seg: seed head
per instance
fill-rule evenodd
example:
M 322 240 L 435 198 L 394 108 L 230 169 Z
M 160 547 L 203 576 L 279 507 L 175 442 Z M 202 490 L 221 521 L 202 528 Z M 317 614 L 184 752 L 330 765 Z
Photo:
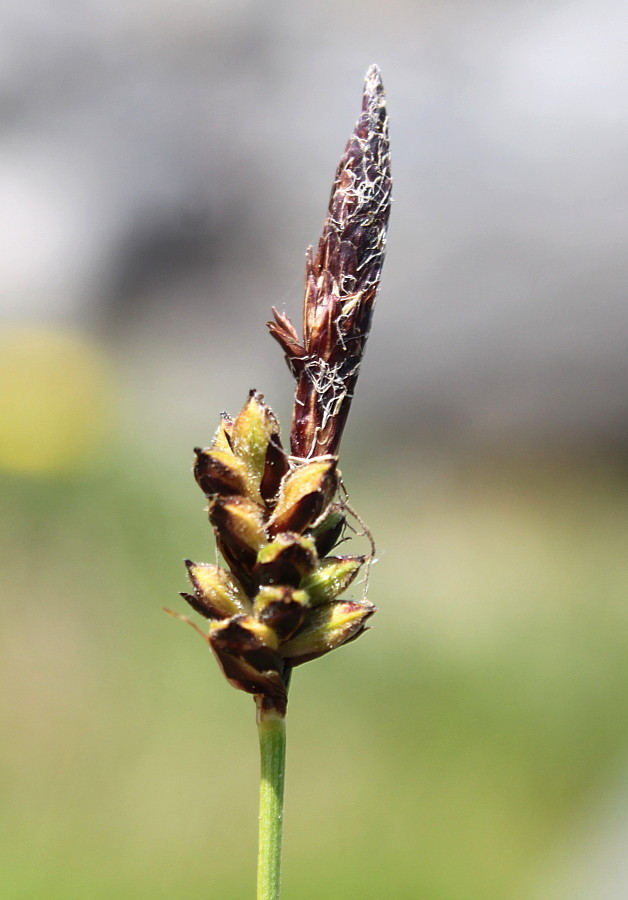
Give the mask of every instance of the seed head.
M 220 550 L 229 570 L 210 564 L 185 561 L 193 592 L 181 594 L 195 611 L 209 620 L 208 642 L 230 684 L 259 697 L 265 705 L 285 713 L 289 673 L 294 666 L 324 654 L 357 637 L 376 608 L 366 600 L 339 601 L 337 596 L 349 586 L 366 560 L 363 556 L 327 556 L 341 535 L 344 518 L 335 502 L 339 482 L 335 457 L 295 462 L 283 450 L 276 420 L 260 394 L 252 391 L 242 412 L 227 428 L 223 419 L 210 448 L 196 450 L 195 476 L 209 499 L 209 518 Z M 262 489 L 269 468 L 284 472 L 277 490 L 267 495 Z
M 209 502 L 208 513 L 218 547 L 228 567 L 186 561 L 192 592 L 181 594 L 193 609 L 209 621 L 208 643 L 230 684 L 256 696 L 259 707 L 285 714 L 289 678 L 293 667 L 325 654 L 362 634 L 375 608 L 367 599 L 339 600 L 369 559 L 363 556 L 331 556 L 345 529 L 347 507 L 339 497 L 340 477 L 337 454 L 364 351 L 383 262 L 391 189 L 387 124 L 383 87 L 376 65 L 367 73 L 362 113 L 338 166 L 326 219 L 316 253 L 307 251 L 302 342 L 289 319 L 275 310 L 269 329 L 282 347 L 297 383 L 289 454 L 283 449 L 278 422 L 261 394 L 253 390 L 235 420 L 224 413 L 210 447 L 195 449 L 194 477 Z

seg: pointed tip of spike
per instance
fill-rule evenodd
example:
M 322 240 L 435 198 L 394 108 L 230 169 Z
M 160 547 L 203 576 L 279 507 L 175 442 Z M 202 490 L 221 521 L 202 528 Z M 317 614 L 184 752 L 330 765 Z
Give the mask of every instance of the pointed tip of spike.
M 376 64 L 372 64 L 369 68 L 366 74 L 364 87 L 363 100 L 363 113 L 368 113 L 375 117 L 385 112 L 385 93 L 380 70 Z
M 365 94 L 370 95 L 381 92 L 383 89 L 380 67 L 376 64 L 372 64 L 367 71 L 365 78 Z

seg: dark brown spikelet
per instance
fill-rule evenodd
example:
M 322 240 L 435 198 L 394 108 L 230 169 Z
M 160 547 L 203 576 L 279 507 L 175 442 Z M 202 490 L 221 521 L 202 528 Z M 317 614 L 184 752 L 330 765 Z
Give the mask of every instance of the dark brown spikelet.
M 315 257 L 311 247 L 307 250 L 302 343 L 290 319 L 273 308 L 274 321 L 268 323 L 270 332 L 283 348 L 290 369 L 297 381 L 297 386 L 290 441 L 294 457 L 307 458 L 337 453 L 351 403 L 370 328 L 374 302 L 379 285 L 384 258 L 392 188 L 385 94 L 378 67 L 373 64 L 366 75 L 362 112 L 338 166 L 324 226 Z
M 289 319 L 274 310 L 275 321 L 268 326 L 283 348 L 297 385 L 289 455 L 282 447 L 279 424 L 262 394 L 253 390 L 236 418 L 223 414 L 210 447 L 195 449 L 194 475 L 208 502 L 208 512 L 218 548 L 226 565 L 185 561 L 193 591 L 181 595 L 208 623 L 207 641 L 230 684 L 255 696 L 259 709 L 285 715 L 291 669 L 353 641 L 364 632 L 376 608 L 366 599 L 341 600 L 370 557 L 330 555 L 343 538 L 350 510 L 343 498 L 337 453 L 367 339 L 384 256 L 391 187 L 386 111 L 379 71 L 374 65 L 367 74 L 362 113 L 339 165 L 322 234 L 315 257 L 308 249 L 302 343 Z

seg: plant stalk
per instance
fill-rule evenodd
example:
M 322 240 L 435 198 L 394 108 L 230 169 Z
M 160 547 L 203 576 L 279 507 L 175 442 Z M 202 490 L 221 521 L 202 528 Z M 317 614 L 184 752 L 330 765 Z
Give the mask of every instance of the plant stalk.
M 273 709 L 263 709 L 263 703 L 259 701 L 257 718 L 260 745 L 261 769 L 259 821 L 259 840 L 257 890 L 257 900 L 280 900 L 281 853 L 283 814 L 286 736 L 285 717 Z

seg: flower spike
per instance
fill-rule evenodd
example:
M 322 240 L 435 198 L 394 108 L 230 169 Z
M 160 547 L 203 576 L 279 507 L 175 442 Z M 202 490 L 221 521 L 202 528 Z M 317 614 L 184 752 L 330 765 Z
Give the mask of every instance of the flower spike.
M 283 348 L 290 370 L 297 380 L 297 390 L 290 438 L 292 455 L 303 458 L 337 453 L 351 403 L 371 324 L 371 319 L 385 254 L 386 234 L 391 202 L 390 158 L 385 95 L 378 67 L 373 64 L 367 73 L 361 115 L 337 168 L 326 219 L 315 257 L 311 247 L 307 249 L 302 342 L 289 318 L 273 309 L 274 321 L 268 323 L 270 332 Z
M 260 393 L 252 390 L 236 418 L 223 414 L 210 447 L 195 449 L 194 475 L 209 504 L 209 519 L 227 567 L 186 561 L 192 592 L 182 595 L 193 609 L 209 621 L 208 643 L 230 684 L 255 696 L 260 709 L 285 715 L 289 679 L 292 667 L 325 654 L 360 636 L 376 608 L 364 597 L 359 600 L 338 599 L 369 561 L 368 557 L 331 555 L 343 535 L 348 509 L 338 491 L 341 484 L 337 455 L 367 339 L 384 257 L 391 188 L 388 128 L 384 92 L 378 68 L 372 65 L 367 74 L 361 114 L 337 168 L 327 214 L 316 252 L 307 250 L 302 340 L 288 317 L 276 311 L 268 329 L 281 346 L 297 383 L 290 439 L 290 456 L 282 447 L 278 421 Z

